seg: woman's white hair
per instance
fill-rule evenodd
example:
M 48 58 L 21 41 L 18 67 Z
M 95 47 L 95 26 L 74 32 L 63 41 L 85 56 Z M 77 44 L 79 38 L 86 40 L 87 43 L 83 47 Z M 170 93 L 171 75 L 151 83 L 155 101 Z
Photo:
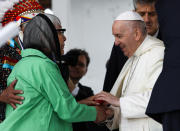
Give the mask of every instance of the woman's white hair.
M 48 14 L 46 13 L 43 15 L 46 15 L 51 21 L 55 27 L 61 26 L 61 22 L 58 17 L 52 14 Z

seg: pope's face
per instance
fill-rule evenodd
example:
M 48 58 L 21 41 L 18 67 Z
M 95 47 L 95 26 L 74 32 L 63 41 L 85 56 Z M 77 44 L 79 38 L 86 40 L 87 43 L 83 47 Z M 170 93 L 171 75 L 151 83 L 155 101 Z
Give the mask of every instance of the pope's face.
M 120 47 L 123 52 L 125 56 L 130 57 L 133 55 L 137 48 L 137 44 L 135 38 L 136 40 L 135 36 L 135 32 L 133 28 L 129 27 L 128 22 L 126 21 L 122 21 L 116 20 L 118 21 L 114 21 L 112 29 L 112 32 L 115 38 L 115 45 Z
M 154 3 L 152 4 L 137 4 L 136 12 L 140 14 L 144 20 L 145 21 L 148 34 L 153 36 L 157 31 L 158 29 L 158 19 L 157 14 L 155 9 L 155 5 Z

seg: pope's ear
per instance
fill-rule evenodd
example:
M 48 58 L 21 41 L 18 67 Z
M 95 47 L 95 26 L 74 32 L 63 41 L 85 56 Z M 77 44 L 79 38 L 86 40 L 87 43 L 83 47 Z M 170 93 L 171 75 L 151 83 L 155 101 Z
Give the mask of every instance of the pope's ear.
M 139 41 L 142 35 L 142 31 L 141 33 L 140 29 L 136 28 L 135 31 L 135 40 L 138 41 Z

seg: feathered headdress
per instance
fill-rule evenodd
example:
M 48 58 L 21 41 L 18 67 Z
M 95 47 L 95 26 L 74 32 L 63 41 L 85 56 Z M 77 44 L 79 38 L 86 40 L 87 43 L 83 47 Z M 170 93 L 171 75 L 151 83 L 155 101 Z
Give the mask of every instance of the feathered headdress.
M 41 13 L 43 12 L 43 8 L 39 3 L 37 0 L 7 0 L 5 1 L 0 1 L 0 21 L 2 25 L 3 26 L 4 26 L 8 23 L 12 21 L 17 21 L 19 25 L 30 20 L 39 13 Z

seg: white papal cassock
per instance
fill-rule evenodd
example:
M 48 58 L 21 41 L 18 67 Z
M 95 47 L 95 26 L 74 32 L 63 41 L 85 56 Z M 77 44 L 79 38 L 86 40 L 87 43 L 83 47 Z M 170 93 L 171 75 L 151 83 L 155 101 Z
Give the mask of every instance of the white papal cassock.
M 156 81 L 162 70 L 164 51 L 165 48 L 163 42 L 156 38 L 152 37 L 148 35 L 143 42 L 138 48 L 132 57 L 129 58 L 127 62 L 126 62 L 115 83 L 111 91 L 111 94 L 116 95 L 114 96 L 120 97 L 120 107 L 116 108 L 114 108 L 115 112 L 113 120 L 113 121 L 114 122 L 106 124 L 112 129 L 114 129 L 119 127 L 119 131 L 162 131 L 162 129 L 161 125 L 145 115 L 146 108 L 154 85 Z

